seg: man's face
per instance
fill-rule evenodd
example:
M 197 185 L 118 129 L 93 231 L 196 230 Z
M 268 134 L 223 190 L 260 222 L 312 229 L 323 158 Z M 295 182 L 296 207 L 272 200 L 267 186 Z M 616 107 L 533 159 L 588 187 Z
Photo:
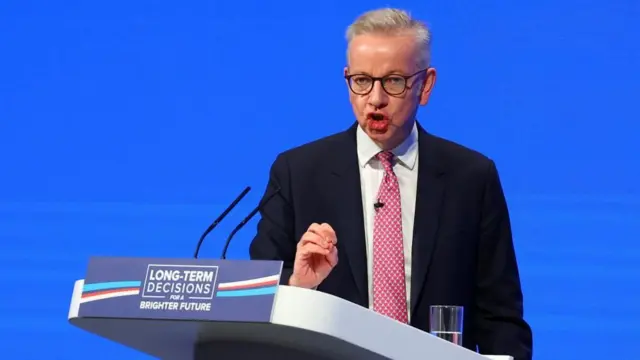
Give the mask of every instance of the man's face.
M 350 101 L 359 124 L 372 140 L 384 149 L 392 149 L 401 143 L 411 131 L 418 106 L 427 104 L 435 79 L 435 69 L 431 68 L 426 71 L 418 66 L 419 48 L 412 34 L 397 36 L 375 35 L 359 35 L 352 40 L 348 53 L 348 66 L 345 70 L 345 75 L 354 75 L 347 82 L 355 92 L 350 90 Z M 367 92 L 371 87 L 371 78 L 362 75 L 367 75 L 371 77 L 387 77 L 382 81 L 374 81 L 371 91 Z M 417 74 L 405 81 L 404 77 Z M 402 85 L 406 83 L 406 88 Z

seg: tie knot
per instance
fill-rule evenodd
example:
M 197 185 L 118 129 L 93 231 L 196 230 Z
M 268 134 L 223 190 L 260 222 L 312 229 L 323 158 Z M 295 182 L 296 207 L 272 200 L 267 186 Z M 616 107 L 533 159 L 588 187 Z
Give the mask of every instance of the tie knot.
M 394 155 L 392 152 L 386 151 L 381 151 L 383 152 L 379 152 L 376 156 L 383 166 L 385 170 L 385 171 L 390 172 L 392 168 L 392 162 Z

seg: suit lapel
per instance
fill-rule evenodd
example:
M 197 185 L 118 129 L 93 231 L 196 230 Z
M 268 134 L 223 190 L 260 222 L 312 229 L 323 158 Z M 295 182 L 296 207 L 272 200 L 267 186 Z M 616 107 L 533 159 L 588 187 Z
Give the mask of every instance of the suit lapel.
M 340 261 L 348 266 L 361 297 L 361 305 L 366 306 L 368 302 L 366 255 L 360 176 L 357 154 L 356 135 L 356 124 L 343 133 L 335 144 L 331 157 L 331 173 L 328 180 L 336 210 L 340 226 L 336 229 L 341 250 Z M 437 238 L 437 232 L 440 220 L 440 213 L 445 191 L 444 172 L 437 162 L 438 155 L 431 136 L 418 124 L 419 136 L 419 155 L 417 193 L 412 252 L 412 270 L 410 298 L 412 313 L 415 313 L 415 308 L 422 292 L 429 268 Z
M 368 302 L 366 254 L 363 211 L 359 168 L 358 161 L 356 139 L 356 124 L 346 131 L 333 148 L 330 179 L 331 193 L 335 196 L 332 201 L 336 204 L 335 209 L 340 226 L 336 231 L 339 243 L 339 248 L 344 251 L 340 253 L 340 262 L 348 264 L 361 298 L 361 305 L 366 306 Z
M 439 226 L 441 206 L 444 198 L 445 189 L 443 171 L 437 164 L 438 155 L 431 136 L 419 126 L 419 149 L 418 178 L 412 254 L 412 268 L 410 301 L 412 313 L 415 313 L 415 308 L 422 292 L 431 261 L 437 238 L 437 231 Z

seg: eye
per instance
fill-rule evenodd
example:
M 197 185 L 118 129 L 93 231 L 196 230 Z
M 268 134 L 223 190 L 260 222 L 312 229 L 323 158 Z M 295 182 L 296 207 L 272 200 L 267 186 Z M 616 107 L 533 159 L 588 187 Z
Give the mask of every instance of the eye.
M 351 77 L 351 80 L 353 83 L 359 86 L 366 86 L 370 84 L 371 82 L 371 78 L 367 76 L 359 75 Z
M 399 76 L 389 76 L 385 78 L 385 83 L 389 85 L 395 86 L 404 84 L 404 78 Z

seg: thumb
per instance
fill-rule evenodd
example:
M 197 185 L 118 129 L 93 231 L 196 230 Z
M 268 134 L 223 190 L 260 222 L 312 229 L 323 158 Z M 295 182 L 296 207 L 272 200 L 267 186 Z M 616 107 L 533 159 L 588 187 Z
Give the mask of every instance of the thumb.
M 337 248 L 335 245 L 331 250 L 329 254 L 326 256 L 327 260 L 332 268 L 336 266 L 338 262 L 338 253 Z

